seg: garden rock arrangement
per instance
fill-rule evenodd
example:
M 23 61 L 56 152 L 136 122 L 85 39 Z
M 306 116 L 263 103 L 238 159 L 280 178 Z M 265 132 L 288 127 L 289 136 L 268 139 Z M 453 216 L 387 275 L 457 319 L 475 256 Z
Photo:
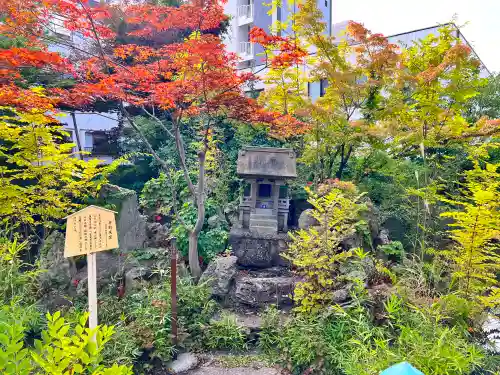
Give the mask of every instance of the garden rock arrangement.
M 213 297 L 222 298 L 227 296 L 233 283 L 234 278 L 238 271 L 236 264 L 237 262 L 237 257 L 233 256 L 221 257 L 217 258 L 209 264 L 207 268 L 200 279 L 200 282 L 206 282 L 210 285 Z
M 211 262 L 201 277 L 200 282 L 208 282 L 211 287 L 212 295 L 225 305 L 238 309 L 240 308 L 261 309 L 268 305 L 275 304 L 282 306 L 291 305 L 292 301 L 290 296 L 297 278 L 293 276 L 290 270 L 284 267 L 273 267 L 265 269 L 251 269 L 238 266 L 236 256 L 220 257 Z

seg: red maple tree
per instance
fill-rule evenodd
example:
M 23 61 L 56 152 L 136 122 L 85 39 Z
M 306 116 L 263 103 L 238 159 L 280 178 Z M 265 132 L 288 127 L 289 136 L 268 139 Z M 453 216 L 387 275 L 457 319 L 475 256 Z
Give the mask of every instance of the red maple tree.
M 32 58 L 37 65 L 50 63 L 53 68 L 63 68 L 74 76 L 77 83 L 70 89 L 58 89 L 50 91 L 52 101 L 78 108 L 100 101 L 114 101 L 119 103 L 118 109 L 169 177 L 173 168 L 157 154 L 135 121 L 131 111 L 149 117 L 171 136 L 176 145 L 182 170 L 192 199 L 197 209 L 197 219 L 194 226 L 189 227 L 189 263 L 193 275 L 199 278 L 201 271 L 198 260 L 197 242 L 205 217 L 205 167 L 210 135 L 217 119 L 221 117 L 284 127 L 295 121 L 290 117 L 266 111 L 254 100 L 245 96 L 242 87 L 255 78 L 253 74 L 237 72 L 237 55 L 226 51 L 219 34 L 219 28 L 226 19 L 221 1 L 215 0 L 195 0 L 177 7 L 152 5 L 148 3 L 125 2 L 109 4 L 91 4 L 85 0 L 70 1 L 66 0 L 0 0 L 6 21 L 0 31 L 5 35 L 24 36 L 29 44 L 25 57 L 20 59 L 13 50 L 5 51 L 6 56 L 10 56 L 11 66 L 22 64 Z M 84 37 L 85 43 L 72 44 L 65 40 L 52 42 L 63 44 L 80 57 L 70 62 L 46 50 L 46 29 L 51 29 L 57 19 L 58 24 Z M 198 174 L 196 182 L 191 179 L 186 162 L 186 152 L 181 130 L 188 119 L 198 121 L 202 142 L 197 154 Z M 129 40 L 140 41 L 140 43 L 118 44 L 114 22 L 117 17 L 127 24 Z M 165 44 L 156 42 L 168 31 L 175 31 L 188 36 L 177 42 Z M 21 90 L 11 83 L 15 76 L 11 70 L 1 73 L 9 83 L 8 89 Z M 6 91 L 12 100 L 16 93 Z

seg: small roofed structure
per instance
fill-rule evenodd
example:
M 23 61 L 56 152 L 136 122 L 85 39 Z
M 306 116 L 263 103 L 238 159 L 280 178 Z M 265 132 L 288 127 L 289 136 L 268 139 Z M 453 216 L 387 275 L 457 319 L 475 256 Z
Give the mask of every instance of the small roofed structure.
M 279 232 L 286 232 L 289 212 L 289 204 L 288 189 L 286 185 L 287 180 L 296 178 L 296 160 L 294 150 L 283 148 L 257 147 L 244 147 L 239 153 L 237 167 L 237 172 L 247 183 L 240 201 L 239 220 L 241 228 L 260 234 L 273 234 Z

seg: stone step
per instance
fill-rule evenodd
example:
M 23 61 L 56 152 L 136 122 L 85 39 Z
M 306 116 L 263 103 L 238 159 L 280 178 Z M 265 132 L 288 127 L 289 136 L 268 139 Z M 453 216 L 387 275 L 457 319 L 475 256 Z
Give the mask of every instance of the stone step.
M 251 214 L 250 217 L 250 219 L 259 219 L 267 220 L 265 219 L 275 220 L 276 222 L 277 218 L 276 215 L 271 215 L 255 214 Z
M 272 228 L 276 230 L 277 230 L 277 223 L 268 221 L 250 221 L 250 228 L 262 227 L 263 228 Z
M 263 307 L 271 304 L 275 304 L 279 306 L 288 305 L 292 304 L 291 295 L 295 284 L 297 280 L 293 277 L 280 276 L 276 277 L 256 277 L 250 275 L 246 276 L 241 276 L 236 278 L 234 296 L 236 301 L 245 305 L 255 307 Z
M 264 208 L 256 208 L 254 213 L 252 214 L 267 215 L 272 215 L 272 209 L 270 208 L 262 209 Z
M 263 226 L 252 226 L 251 224 L 250 229 L 250 230 L 259 234 L 276 234 L 277 232 L 277 227 Z
M 277 220 L 275 219 L 257 219 L 251 218 L 250 221 L 250 226 L 253 223 L 257 225 L 268 226 L 277 226 Z

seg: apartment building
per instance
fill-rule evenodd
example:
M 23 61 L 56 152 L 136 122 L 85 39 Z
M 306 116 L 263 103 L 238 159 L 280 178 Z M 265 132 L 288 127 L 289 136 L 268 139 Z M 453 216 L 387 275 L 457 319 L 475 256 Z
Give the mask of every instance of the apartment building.
M 290 13 L 297 11 L 297 3 L 284 1 L 282 6 L 270 13 L 270 7 L 260 1 L 250 0 L 229 0 L 225 9 L 231 20 L 227 36 L 225 40 L 228 50 L 238 54 L 241 60 L 239 68 L 243 70 L 252 70 L 262 76 L 267 72 L 264 68 L 265 61 L 262 55 L 262 47 L 252 44 L 249 40 L 249 32 L 254 26 L 269 30 L 271 25 L 276 21 L 284 21 Z M 389 36 L 389 41 L 404 47 L 408 47 L 431 34 L 438 35 L 441 24 L 420 29 L 404 32 Z M 323 12 L 323 20 L 327 26 L 327 33 L 340 40 L 345 38 L 345 31 L 348 21 L 332 24 L 332 0 L 317 0 L 319 9 Z M 308 85 L 308 95 L 314 99 L 323 95 L 327 84 L 326 82 L 313 82 Z M 474 49 L 457 26 L 449 23 L 455 30 L 458 38 L 471 48 L 475 56 L 480 60 Z M 481 62 L 481 77 L 488 77 L 490 73 L 486 66 Z M 263 82 L 257 82 L 251 90 L 256 91 L 261 91 L 265 89 Z M 308 67 L 304 66 L 304 71 L 308 71 Z
M 77 145 L 73 151 L 78 151 L 78 145 L 80 145 L 82 151 L 89 152 L 84 157 L 85 160 L 94 159 L 98 159 L 107 164 L 111 163 L 118 153 L 117 144 L 117 128 L 119 124 L 119 120 L 118 113 L 114 112 L 86 112 L 77 111 L 73 112 L 63 112 L 64 116 L 59 119 L 64 128 L 70 135 L 67 140 Z M 72 52 L 72 46 L 80 47 L 84 51 L 86 41 L 82 36 L 65 28 L 62 20 L 56 15 L 54 15 L 51 24 L 51 28 L 47 32 L 58 40 L 58 42 L 49 46 L 49 50 L 59 53 L 64 56 L 69 56 Z M 91 0 L 87 3 L 91 6 L 99 3 L 96 0 Z

